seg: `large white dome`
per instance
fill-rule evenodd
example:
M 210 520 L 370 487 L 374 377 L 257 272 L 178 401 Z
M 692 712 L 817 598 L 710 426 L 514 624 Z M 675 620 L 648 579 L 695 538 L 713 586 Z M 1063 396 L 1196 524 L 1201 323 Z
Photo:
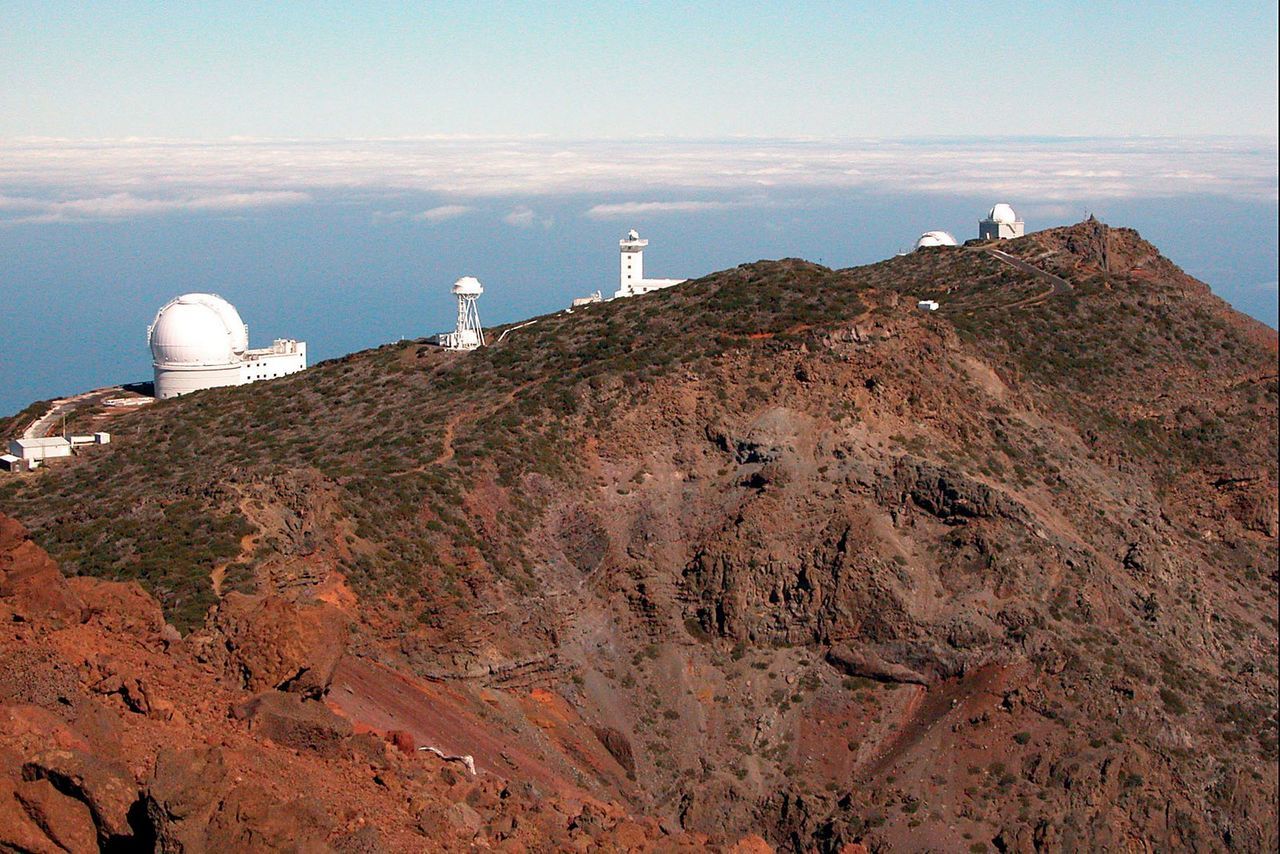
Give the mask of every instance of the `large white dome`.
M 1006 203 L 997 203 L 990 211 L 988 215 L 988 220 L 995 223 L 1013 225 L 1017 220 L 1016 213 L 1010 205 Z
M 921 235 L 916 242 L 915 249 L 943 246 L 958 246 L 957 241 L 952 235 L 945 231 L 936 230 L 927 232 Z
M 224 299 L 212 294 L 193 293 L 177 297 L 160 309 L 149 331 L 149 343 L 154 363 L 161 365 L 228 365 L 236 362 L 238 355 L 247 349 L 247 329 L 234 307 Z
M 192 303 L 198 303 L 207 306 L 215 311 L 223 321 L 231 334 L 233 351 L 239 354 L 248 349 L 248 337 L 247 326 L 243 321 L 236 308 L 225 299 L 215 294 L 199 293 L 192 293 L 181 296 L 177 300 Z

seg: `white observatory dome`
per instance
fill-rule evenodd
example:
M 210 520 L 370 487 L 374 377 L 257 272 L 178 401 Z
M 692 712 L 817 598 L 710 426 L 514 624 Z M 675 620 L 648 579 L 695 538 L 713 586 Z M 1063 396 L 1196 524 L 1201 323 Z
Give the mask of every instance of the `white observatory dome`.
M 915 249 L 944 246 L 958 246 L 957 241 L 951 234 L 945 231 L 936 230 L 927 232 L 921 235 L 916 242 Z
M 1013 225 L 1017 220 L 1016 213 L 1010 205 L 1006 203 L 997 203 L 990 211 L 988 217 L 988 221 L 995 223 Z
M 452 293 L 456 295 L 465 296 L 477 296 L 483 294 L 483 288 L 480 282 L 475 277 L 467 276 L 459 279 L 455 282 L 452 288 Z
M 148 339 L 154 362 L 159 365 L 228 365 L 237 361 L 237 356 L 247 348 L 247 330 L 234 307 L 217 295 L 194 293 L 177 297 L 161 308 L 149 330 Z
M 236 308 L 225 299 L 215 294 L 193 293 L 182 296 L 178 299 L 205 305 L 214 310 L 224 322 L 231 334 L 233 351 L 240 354 L 248 349 L 248 337 L 247 326 L 243 321 Z

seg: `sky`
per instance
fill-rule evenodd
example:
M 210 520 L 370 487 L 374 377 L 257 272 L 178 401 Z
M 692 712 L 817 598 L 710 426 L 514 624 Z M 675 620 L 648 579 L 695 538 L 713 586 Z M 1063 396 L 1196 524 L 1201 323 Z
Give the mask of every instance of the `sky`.
M 836 266 L 870 263 L 909 247 L 920 232 L 941 227 L 968 238 L 991 203 L 1011 201 L 1032 230 L 1076 221 L 1089 214 L 1137 229 L 1233 305 L 1274 327 L 1277 322 L 1277 26 L 1275 3 L 1048 3 L 983 10 L 954 4 L 550 3 L 16 3 L 0 0 L 0 299 L 11 322 L 0 333 L 0 415 L 38 399 L 149 375 L 144 328 L 167 298 L 191 290 L 221 292 L 241 309 L 256 347 L 284 334 L 307 339 L 312 360 L 442 330 L 450 323 L 449 283 L 462 274 L 479 275 L 487 287 L 480 314 L 490 324 L 561 309 L 571 298 L 615 286 L 617 238 L 634 226 L 653 240 L 645 270 L 656 276 L 696 276 L 759 258 L 799 256 Z
M 688 137 L 759 136 L 1069 135 L 1277 134 L 1276 3 L 1272 2 L 1056 2 L 984 7 L 952 2 L 486 2 L 390 3 L 284 2 L 2 2 L 0 6 L 0 136 L 221 138 L 230 136 L 315 137 L 421 136 L 436 133 L 608 138 L 654 134 Z

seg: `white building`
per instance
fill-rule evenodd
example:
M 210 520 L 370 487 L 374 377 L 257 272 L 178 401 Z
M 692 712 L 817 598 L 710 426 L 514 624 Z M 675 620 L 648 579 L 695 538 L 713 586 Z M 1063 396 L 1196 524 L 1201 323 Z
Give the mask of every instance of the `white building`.
M 956 239 L 949 233 L 945 231 L 936 230 L 926 232 L 919 237 L 915 244 L 915 251 L 924 248 L 946 246 L 953 247 L 958 245 Z
M 72 453 L 72 442 L 64 437 L 23 438 L 11 440 L 9 444 L 9 453 L 31 464 L 39 464 L 48 459 L 64 457 L 70 457 Z
M 614 298 L 630 297 L 677 285 L 688 280 L 684 279 L 645 279 L 643 273 L 643 250 L 648 244 L 647 239 L 641 239 L 637 231 L 632 228 L 625 239 L 620 240 L 620 288 L 614 293 Z
M 986 219 L 979 221 L 979 238 L 984 240 L 999 239 L 1010 239 L 1024 236 L 1024 222 L 1018 218 L 1013 208 L 1008 203 L 997 203 L 990 211 Z
M 457 280 L 452 287 L 452 292 L 457 299 L 458 311 L 455 331 L 436 336 L 436 343 L 443 348 L 458 350 L 472 350 L 485 345 L 483 330 L 478 316 L 477 299 L 485 291 L 476 277 L 466 276 Z
M 269 348 L 253 349 L 248 348 L 248 331 L 235 308 L 223 298 L 213 294 L 191 293 L 174 298 L 160 309 L 148 330 L 148 340 L 153 360 L 156 399 L 165 399 L 207 388 L 239 385 L 280 377 L 306 368 L 306 343 L 290 339 L 276 339 Z

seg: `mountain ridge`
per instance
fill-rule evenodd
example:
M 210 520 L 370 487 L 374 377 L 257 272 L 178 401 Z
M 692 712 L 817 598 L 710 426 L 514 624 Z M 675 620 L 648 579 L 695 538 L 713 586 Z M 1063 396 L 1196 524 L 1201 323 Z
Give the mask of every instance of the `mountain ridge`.
M 201 393 L 124 416 L 105 452 L 0 488 L 0 510 L 19 517 L 70 573 L 141 579 L 192 639 L 202 637 L 205 612 L 233 591 L 328 603 L 353 618 L 348 658 L 500 700 L 502 722 L 554 778 L 582 774 L 582 737 L 629 759 L 628 784 L 597 769 L 589 788 L 693 832 L 761 835 L 786 849 L 995 845 L 1003 850 L 1185 844 L 1265 850 L 1275 833 L 1275 785 L 1253 779 L 1275 759 L 1275 642 L 1276 426 L 1275 332 L 1237 315 L 1133 232 L 1089 221 L 999 244 L 1017 265 L 979 245 L 921 251 L 857 269 L 832 270 L 795 259 L 747 264 L 655 294 L 539 318 L 492 347 L 461 356 L 411 341 L 344 357 L 270 384 Z M 559 712 L 555 728 L 521 705 L 540 691 Z M 375 714 L 353 687 L 350 714 Z M 938 313 L 917 311 L 916 299 L 938 299 Z

